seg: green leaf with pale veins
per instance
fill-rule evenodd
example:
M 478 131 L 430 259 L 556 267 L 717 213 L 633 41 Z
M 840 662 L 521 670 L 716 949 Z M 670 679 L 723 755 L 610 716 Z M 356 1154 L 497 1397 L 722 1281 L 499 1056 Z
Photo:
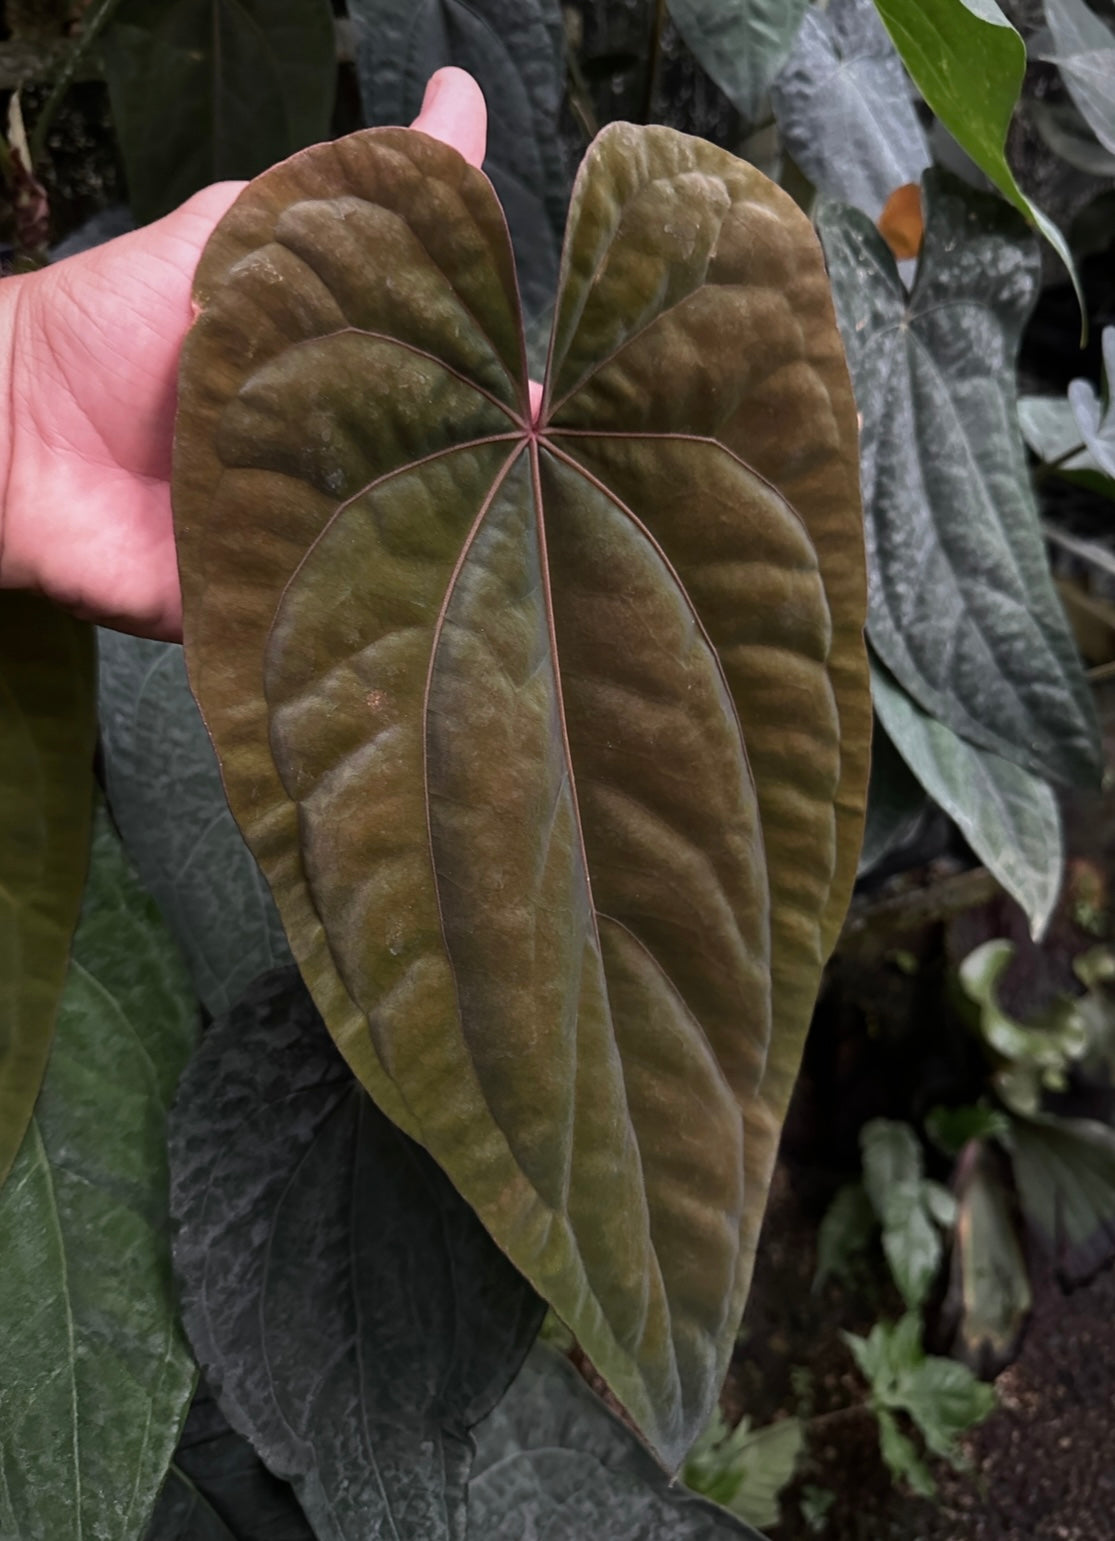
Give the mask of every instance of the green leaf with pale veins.
M 131 1541 L 143 1535 L 193 1390 L 194 1367 L 179 1326 L 172 1284 L 167 1213 L 166 1116 L 177 1078 L 194 1042 L 198 1015 L 184 969 L 151 901 L 140 889 L 102 812 L 97 821 L 90 874 L 46 1077 L 32 1120 L 0 1200 L 0 1535 L 7 1541 Z
M 195 988 L 207 1010 L 215 1016 L 231 1008 L 258 975 L 290 962 L 289 949 L 267 884 L 241 835 L 227 803 L 215 754 L 187 682 L 183 652 L 179 646 L 102 630 L 98 646 L 99 672 L 98 705 L 108 802 L 126 849 L 143 883 L 157 902 L 189 965 Z
M 966 741 L 944 723 L 922 711 L 881 665 L 872 664 L 872 680 L 874 707 L 887 735 L 930 796 L 953 820 L 978 858 L 1026 912 L 1032 934 L 1038 939 L 1045 931 L 1059 895 L 1063 876 L 1064 848 L 1057 798 L 1048 783 L 1011 761 Z
M 187 1332 L 224 1415 L 253 1445 L 274 1474 L 291 1482 L 319 1541 L 363 1541 L 371 1534 L 447 1541 L 465 1536 L 465 1487 L 471 1462 L 470 1428 L 486 1415 L 517 1371 L 542 1321 L 543 1306 L 432 1161 L 380 1113 L 339 1056 L 294 968 L 265 975 L 231 1012 L 213 1024 L 183 1080 L 171 1125 L 172 1208 L 178 1224 L 174 1253 Z
M 748 123 L 755 124 L 767 90 L 787 58 L 808 8 L 808 0 L 668 0 L 669 12 L 681 36 L 708 75 L 712 78 Z
M 1102 767 L 1093 702 L 1049 571 L 1017 421 L 1014 380 L 1020 333 L 1035 298 L 1039 269 L 1037 251 L 1017 216 L 998 199 L 937 171 L 925 177 L 926 233 L 913 290 L 908 295 L 886 243 L 862 213 L 827 205 L 818 217 L 862 422 L 862 465 L 870 579 L 869 636 L 882 661 L 919 706 L 963 736 L 1045 777 L 1094 783 Z
M 198 270 L 197 321 L 184 350 L 174 494 L 191 679 L 220 757 L 230 802 L 273 889 L 295 954 L 333 1036 L 383 1110 L 434 1155 L 498 1241 L 573 1331 L 665 1460 L 676 1464 L 712 1410 L 742 1309 L 777 1141 L 820 977 L 848 901 L 861 829 L 870 717 L 862 636 L 864 594 L 854 409 L 818 244 L 788 196 L 731 155 L 668 130 L 615 125 L 596 140 L 574 190 L 543 405 L 531 420 L 510 243 L 490 184 L 450 149 L 408 130 L 373 130 L 306 153 L 256 181 L 219 226 Z
M 1074 284 L 1083 319 L 1084 298 L 1070 248 L 1060 229 L 1030 201 L 1019 185 L 1004 153 L 1007 133 L 1019 97 L 1026 68 L 1026 45 L 994 0 L 875 0 L 876 7 L 909 73 L 933 113 L 1005 198 L 1039 230 L 1061 257 Z
M 558 123 L 565 83 L 565 41 L 559 0 L 347 0 L 354 31 L 357 69 L 366 123 L 373 126 L 409 123 L 418 113 L 429 77 L 447 64 L 468 70 L 480 84 L 488 105 L 490 124 L 485 168 L 496 189 L 509 224 L 526 311 L 533 316 L 552 303 L 569 188 Z
M 92 629 L 38 596 L 17 592 L 0 593 L 0 985 L 0 1187 L 3 1183 L 24 1137 L 46 1065 L 87 869 L 93 801 L 93 756 L 96 742 L 95 659 Z
M 336 82 L 336 45 L 330 0 L 122 0 L 100 44 L 116 133 L 125 164 L 130 205 L 141 225 L 168 212 L 195 191 L 216 180 L 251 177 L 275 161 L 327 136 Z

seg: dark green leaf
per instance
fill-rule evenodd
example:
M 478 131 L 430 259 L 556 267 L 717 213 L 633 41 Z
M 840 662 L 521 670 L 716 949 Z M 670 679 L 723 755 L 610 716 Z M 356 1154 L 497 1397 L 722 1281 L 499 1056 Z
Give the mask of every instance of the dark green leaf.
M 535 1536 L 550 1541 L 583 1541 L 592 1537 L 610 1541 L 717 1541 L 734 1536 L 763 1541 L 746 1523 L 669 1481 L 640 1441 L 606 1409 L 563 1357 L 547 1345 L 537 1343 L 508 1391 L 476 1433 L 477 1455 L 469 1490 L 470 1536 L 489 1541 L 516 1541 Z
M 1093 783 L 1101 766 L 1093 704 L 1049 573 L 1017 423 L 1014 377 L 1021 328 L 1033 302 L 1038 274 L 1037 251 L 1005 204 L 939 172 L 925 178 L 926 234 L 913 292 L 907 295 L 888 247 L 864 214 L 826 206 L 819 221 L 863 424 L 862 458 L 871 586 L 868 630 L 877 653 L 918 705 L 965 737 L 1041 774 Z
M 151 902 L 139 888 L 102 813 L 94 837 L 92 865 L 48 1069 L 35 1114 L 0 1200 L 0 1533 L 6 1541 L 132 1541 L 143 1534 L 189 1401 L 195 1371 L 177 1322 L 167 1232 L 166 1111 L 196 1033 L 196 1007 L 179 959 Z
M 927 1183 L 923 1180 L 921 1147 L 910 1125 L 897 1121 L 876 1118 L 863 1126 L 860 1136 L 864 1187 L 882 1227 L 882 1245 L 891 1273 L 907 1307 L 914 1309 L 924 1304 L 942 1261 L 943 1249 L 931 1210 Z
M 195 1396 L 172 1465 L 148 1532 L 147 1541 L 314 1541 L 314 1537 L 290 1486 L 269 1473 L 247 1441 L 230 1428 L 209 1392 L 202 1386 Z
M 243 840 L 227 804 L 214 751 L 188 686 L 182 649 L 105 630 L 99 640 L 99 708 L 109 804 L 127 851 L 148 891 L 155 897 L 187 960 L 198 993 L 211 1015 L 229 1010 L 258 975 L 289 961 L 289 950 L 266 882 Z
M 670 15 L 691 52 L 749 124 L 756 123 L 767 88 L 785 62 L 808 6 L 808 0 L 668 0 Z
M 949 1292 L 942 1312 L 955 1324 L 956 1341 L 952 1351 L 981 1374 L 994 1375 L 1011 1359 L 1032 1304 L 1029 1280 L 1008 1193 L 998 1174 L 995 1151 L 977 1144 L 964 1156 L 957 1178 L 958 1210 L 953 1245 Z
M 508 1253 L 552 1304 L 666 1460 L 676 1463 L 713 1408 L 744 1300 L 778 1137 L 821 973 L 848 901 L 860 834 L 868 746 L 854 414 L 820 254 L 801 211 L 755 171 L 708 144 L 667 130 L 614 125 L 595 142 L 575 190 L 544 405 L 531 423 L 507 231 L 488 183 L 449 148 L 404 130 L 374 130 L 306 153 L 256 181 L 220 225 L 202 261 L 182 380 L 175 494 L 191 676 L 219 754 L 232 806 L 274 890 L 294 951 L 334 1037 L 385 1113 L 428 1148 Z
M 472 72 L 484 92 L 491 120 L 485 170 L 491 178 L 509 223 L 525 308 L 530 316 L 552 304 L 557 278 L 560 237 L 568 199 L 568 179 L 557 129 L 565 76 L 563 23 L 558 0 L 347 0 L 355 34 L 357 67 L 366 121 L 373 126 L 407 123 L 417 114 L 428 79 L 439 67 L 454 65 Z
M 464 1535 L 464 1492 L 470 1463 L 469 1430 L 491 1407 L 517 1369 L 541 1322 L 542 1306 L 432 1161 L 380 1114 L 335 1050 L 295 970 L 266 975 L 234 1010 L 212 1026 L 183 1081 L 171 1128 L 173 1208 L 180 1227 L 175 1247 L 186 1329 L 231 1426 L 248 1436 L 273 1473 L 291 1481 L 320 1541 L 364 1541 L 370 1532 L 446 1538 Z
M 1092 458 L 1108 477 L 1115 477 L 1115 404 L 1112 400 L 1112 388 L 1115 384 L 1115 327 L 1106 327 L 1102 334 L 1106 403 L 1100 399 L 1091 383 L 1082 379 L 1073 381 L 1069 386 L 1068 399 L 1082 438 Z
M 864 837 L 858 871 L 862 875 L 870 872 L 897 847 L 914 836 L 929 805 L 924 790 L 877 720 L 873 731 L 871 772 Z
M 1046 21 L 1052 33 L 1053 49 L 1043 57 L 1058 64 L 1074 102 L 1102 145 L 1115 154 L 1115 35 L 1083 0 L 1045 0 Z
M 1070 1283 L 1081 1283 L 1115 1255 L 1115 1131 L 1094 1121 L 1047 1116 L 1013 1120 L 1010 1144 L 1016 1185 L 1025 1217 L 1053 1254 L 1061 1275 Z
M 1002 1110 L 981 1104 L 953 1107 L 940 1106 L 931 1110 L 925 1121 L 927 1133 L 940 1150 L 950 1157 L 957 1157 L 969 1141 L 997 1138 L 1005 1134 L 1010 1126 L 1009 1120 Z
M 814 1290 L 818 1289 L 829 1276 L 849 1281 L 855 1260 L 864 1253 L 879 1231 L 880 1221 L 862 1183 L 845 1183 L 837 1192 L 825 1213 L 818 1232 L 817 1265 L 813 1283 Z
M 336 62 L 332 7 L 328 0 L 122 0 L 101 45 L 115 127 L 125 163 L 131 205 L 140 224 L 166 213 L 199 188 L 219 179 L 251 177 L 284 156 L 327 136 L 335 86 Z
M 93 795 L 92 767 L 96 731 L 92 629 L 35 595 L 7 591 L 0 598 L 0 974 L 0 1187 L 5 1179 L 26 1132 L 47 1061 L 87 868 Z
M 955 823 L 978 858 L 1026 912 L 1034 938 L 1042 937 L 1061 890 L 1064 856 L 1060 814 L 1055 794 L 1047 783 L 1015 763 L 966 741 L 942 722 L 922 711 L 881 665 L 872 664 L 872 682 L 874 707 L 886 732 L 926 791 Z
M 830 0 L 827 8 L 815 7 L 808 10 L 788 60 L 771 88 L 772 101 L 784 144 L 802 171 L 821 193 L 861 209 L 875 221 L 895 188 L 918 181 L 931 162 L 928 143 L 916 113 L 907 76 L 871 0 Z
M 1084 298 L 1068 244 L 1059 229 L 1033 205 L 1020 188 L 1004 154 L 1006 136 L 1026 70 L 1026 45 L 993 0 L 874 0 L 907 69 L 931 109 L 964 150 L 1007 199 L 1038 228 L 1066 263 L 1084 316 Z
M 892 1413 L 884 1407 L 876 1407 L 874 1411 L 878 1423 L 880 1450 L 886 1466 L 896 1480 L 908 1483 L 913 1491 L 926 1498 L 932 1498 L 936 1492 L 936 1486 L 927 1467 L 910 1438 L 901 1431 Z

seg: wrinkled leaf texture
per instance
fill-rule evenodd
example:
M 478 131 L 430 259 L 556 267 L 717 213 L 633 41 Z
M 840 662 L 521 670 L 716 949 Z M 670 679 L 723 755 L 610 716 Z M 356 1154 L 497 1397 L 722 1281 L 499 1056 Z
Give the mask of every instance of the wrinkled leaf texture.
M 711 1411 L 741 1313 L 777 1140 L 820 975 L 846 909 L 860 836 L 869 731 L 855 417 L 820 253 L 806 220 L 780 190 L 721 150 L 667 130 L 614 125 L 592 147 L 575 188 L 543 405 L 531 423 L 511 248 L 490 184 L 449 149 L 409 130 L 373 130 L 310 152 L 258 179 L 219 226 L 197 273 L 199 319 L 186 343 L 174 473 L 190 677 L 218 751 L 231 804 L 273 888 L 297 959 L 337 1043 L 383 1110 L 434 1154 L 500 1244 L 560 1314 L 666 1460 L 676 1463 Z
M 183 967 L 150 899 L 140 889 L 102 810 L 96 822 L 91 868 L 47 1073 L 32 1121 L 0 1199 L 0 1535 L 5 1541 L 132 1541 L 143 1535 L 188 1405 L 196 1372 L 178 1322 L 172 1284 L 167 1215 L 166 1114 L 176 1081 L 194 1043 L 198 1012 Z
M 254 1446 L 273 1473 L 292 1482 L 318 1541 L 362 1541 L 370 1534 L 422 1537 L 424 1541 L 464 1537 L 471 1427 L 488 1413 L 517 1370 L 541 1322 L 544 1307 L 432 1161 L 378 1111 L 335 1049 L 295 968 L 264 976 L 237 1007 L 212 1025 L 182 1082 L 170 1130 L 173 1213 L 179 1224 L 174 1251 L 187 1333 L 225 1416 Z
M 821 193 L 861 209 L 876 221 L 893 190 L 919 180 L 931 161 L 926 135 L 918 119 L 905 70 L 879 18 L 873 0 L 831 0 L 826 9 L 815 7 L 807 11 L 790 55 L 771 88 L 772 102 L 785 147 L 804 173 Z
M 282 157 L 324 137 L 328 130 L 336 81 L 336 48 L 330 0 L 122 0 L 101 44 L 114 126 L 125 164 L 130 205 L 141 225 L 170 211 L 192 193 L 216 180 L 251 177 Z
M 486 167 L 508 220 L 525 308 L 533 316 L 552 304 L 569 188 L 558 123 L 565 82 L 564 30 L 559 0 L 347 0 L 354 31 L 357 69 L 365 118 L 370 127 L 410 122 L 418 113 L 429 77 L 447 64 L 468 70 L 480 84 L 491 114 Z
M 289 950 L 270 891 L 229 810 L 213 748 L 189 688 L 181 647 L 105 630 L 98 641 L 98 708 L 108 801 L 127 852 L 148 892 L 155 898 L 188 963 L 197 993 L 211 1016 L 229 1010 L 258 975 L 290 962 Z
M 725 1510 L 668 1481 L 637 1438 L 599 1400 L 560 1352 L 541 1342 L 535 1345 L 505 1396 L 476 1431 L 477 1452 L 469 1494 L 469 1541 L 518 1541 L 524 1537 L 545 1537 L 547 1541 L 582 1541 L 593 1536 L 615 1541 L 715 1541 L 735 1536 L 761 1541 L 758 1532 Z
M 38 596 L 11 591 L 0 596 L 0 1013 L 0 1186 L 5 1180 L 25 1134 L 47 1061 L 87 871 L 93 801 L 93 758 L 96 736 L 93 630 Z
M 808 0 L 668 0 L 670 15 L 684 41 L 712 80 L 717 84 L 749 124 L 757 123 L 766 90 L 787 58 L 808 6 Z
M 975 192 L 949 175 L 935 171 L 925 177 L 926 235 L 913 289 L 908 295 L 887 245 L 864 214 L 827 204 L 817 217 L 863 425 L 861 454 L 870 582 L 869 637 L 882 660 L 917 704 L 969 740 L 1052 779 L 1095 783 L 1102 769 L 1093 703 L 1049 571 L 1017 421 L 1014 374 L 1021 329 L 1034 301 L 1039 270 L 1037 252 L 1016 215 L 997 198 Z

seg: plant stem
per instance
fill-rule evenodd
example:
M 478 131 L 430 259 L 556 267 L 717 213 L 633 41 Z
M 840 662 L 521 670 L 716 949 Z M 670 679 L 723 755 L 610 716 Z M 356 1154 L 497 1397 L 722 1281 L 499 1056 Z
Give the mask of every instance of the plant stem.
M 666 17 L 666 0 L 655 0 L 650 42 L 649 57 L 645 83 L 645 91 L 642 114 L 642 123 L 647 124 L 652 121 L 653 102 L 657 84 L 661 54 L 661 46 Z
M 59 107 L 70 87 L 79 67 L 118 4 L 118 0 L 95 0 L 85 15 L 81 32 L 70 51 L 38 116 L 30 140 L 31 171 L 41 159 L 45 151 L 47 135 Z

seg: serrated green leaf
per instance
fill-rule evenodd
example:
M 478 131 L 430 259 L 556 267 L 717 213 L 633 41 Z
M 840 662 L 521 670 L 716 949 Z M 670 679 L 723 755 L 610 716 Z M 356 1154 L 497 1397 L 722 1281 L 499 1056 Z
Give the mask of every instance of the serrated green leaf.
M 1093 459 L 1108 477 L 1115 477 L 1115 405 L 1112 401 L 1111 391 L 1115 381 L 1115 327 L 1105 327 L 1102 339 L 1106 402 L 1099 397 L 1091 383 L 1083 379 L 1074 380 L 1069 386 L 1068 401 L 1087 449 Z
M 1115 35 L 1082 0 L 1045 0 L 1045 18 L 1052 34 L 1053 48 L 1042 57 L 1059 66 L 1072 99 L 1100 142 L 1109 151 L 1115 154 Z
M 166 1112 L 196 1032 L 198 1014 L 183 968 L 152 903 L 139 888 L 102 813 L 97 819 L 91 868 L 46 1078 L 28 1131 L 0 1199 L 0 1469 L 0 1535 L 7 1541 L 132 1541 L 143 1534 L 193 1389 L 194 1368 L 176 1319 L 167 1231 Z
M 1004 197 L 1042 233 L 1063 260 L 1076 290 L 1082 318 L 1085 314 L 1084 296 L 1069 246 L 1059 228 L 1024 195 L 1005 156 L 1006 134 L 1019 97 L 1026 67 L 1026 45 L 993 0 L 875 0 L 877 9 L 919 91 L 936 116 Z
M 188 685 L 182 648 L 104 630 L 100 635 L 98 701 L 108 800 L 127 852 L 147 890 L 154 896 L 188 963 L 198 995 L 212 1016 L 228 1011 L 258 975 L 290 961 L 289 949 L 269 889 L 229 810 L 213 748 Z
M 0 1188 L 26 1133 L 47 1061 L 87 869 L 93 799 L 93 761 L 96 733 L 92 629 L 34 594 L 0 593 L 0 978 Z
M 862 459 L 870 577 L 869 634 L 878 655 L 919 706 L 969 740 L 1053 779 L 1095 782 L 1102 767 L 1094 708 L 1062 609 L 1052 586 L 1017 423 L 1014 374 L 1021 329 L 1037 291 L 1037 252 L 1015 216 L 999 199 L 978 193 L 940 171 L 925 177 L 926 232 L 913 291 L 907 295 L 888 247 L 863 214 L 826 205 L 818 217 L 863 425 Z
M 734 1341 L 781 1126 L 825 956 L 836 939 L 855 871 L 868 751 L 854 417 L 820 253 L 788 196 L 721 150 L 669 131 L 614 125 L 596 140 L 574 192 L 544 403 L 532 423 L 507 233 L 489 184 L 447 147 L 407 130 L 375 130 L 308 152 L 257 180 L 219 226 L 198 271 L 198 319 L 185 348 L 174 486 L 190 668 L 237 816 L 274 890 L 295 954 L 339 1046 L 388 1115 L 427 1146 L 505 1249 L 556 1309 L 665 1459 L 675 1464 L 709 1415 Z
M 992 1386 L 981 1383 L 964 1364 L 942 1357 L 927 1356 L 922 1362 L 908 1371 L 894 1391 L 895 1405 L 901 1406 L 913 1420 L 931 1452 L 956 1465 L 958 1461 L 955 1439 L 988 1417 L 995 1407 L 995 1392 Z
M 640 1441 L 608 1411 L 565 1359 L 548 1345 L 536 1344 L 509 1390 L 476 1431 L 477 1454 L 469 1490 L 470 1535 L 489 1541 L 517 1541 L 534 1534 L 549 1541 L 581 1541 L 594 1536 L 613 1541 L 719 1541 L 735 1537 L 763 1540 L 748 1524 L 669 1480 Z
M 872 663 L 872 682 L 874 707 L 887 734 L 929 795 L 953 820 L 976 855 L 1026 913 L 1034 939 L 1042 937 L 1059 897 L 1063 876 L 1064 850 L 1060 815 L 1056 797 L 1048 784 L 1017 764 L 967 742 L 944 723 L 922 711 L 881 665 Z
M 801 170 L 822 194 L 855 206 L 876 221 L 891 193 L 900 186 L 918 182 L 931 161 L 928 143 L 916 113 L 908 78 L 871 0 L 831 0 L 827 6 L 808 9 L 789 56 L 771 88 L 772 103 L 785 147 Z
M 952 1251 L 950 1287 L 942 1313 L 955 1323 L 955 1353 L 980 1374 L 995 1374 L 1011 1359 L 1028 1315 L 1032 1300 L 1027 1269 L 1007 1192 L 998 1174 L 995 1154 L 985 1147 L 975 1146 L 963 1161 L 958 1180 L 958 1210 Z
M 801 1422 L 792 1416 L 753 1430 L 747 1417 L 731 1429 L 718 1411 L 690 1452 L 683 1468 L 682 1479 L 687 1487 L 719 1504 L 751 1525 L 767 1527 L 777 1525 L 780 1515 L 780 1494 L 792 1479 L 805 1442 Z
M 888 1469 L 896 1480 L 907 1482 L 913 1491 L 926 1498 L 932 1498 L 936 1492 L 936 1486 L 928 1469 L 911 1440 L 900 1429 L 892 1414 L 883 1406 L 874 1409 L 879 1431 L 880 1452 Z
M 382 1116 L 340 1058 L 294 968 L 264 976 L 238 1006 L 211 1027 L 182 1082 L 170 1130 L 173 1211 L 178 1224 L 174 1253 L 187 1332 L 223 1413 L 276 1474 L 292 1482 L 319 1541 L 364 1541 L 370 1530 L 413 1534 L 427 1541 L 464 1537 L 470 1429 L 493 1405 L 518 1368 L 542 1320 L 542 1305 L 430 1159 Z
M 1070 1283 L 1081 1283 L 1115 1255 L 1115 1130 L 1091 1120 L 1039 1116 L 1012 1120 L 1010 1144 L 1015 1180 L 1023 1214 L 1053 1255 L 1062 1277 Z
M 668 0 L 669 12 L 681 36 L 708 75 L 717 84 L 749 124 L 756 123 L 766 91 L 785 62 L 808 7 L 809 0 Z
M 559 0 L 354 0 L 347 0 L 354 31 L 357 69 L 366 123 L 376 126 L 410 122 L 419 110 L 428 78 L 438 69 L 450 64 L 471 72 L 484 92 L 491 120 L 485 170 L 491 178 L 509 223 L 525 310 L 533 317 L 553 302 L 569 185 L 558 128 L 565 76 L 564 30 Z
M 330 0 L 122 0 L 101 44 L 115 130 L 124 159 L 131 207 L 141 225 L 171 210 L 192 193 L 216 180 L 252 177 L 277 160 L 327 136 L 336 80 L 336 49 Z

